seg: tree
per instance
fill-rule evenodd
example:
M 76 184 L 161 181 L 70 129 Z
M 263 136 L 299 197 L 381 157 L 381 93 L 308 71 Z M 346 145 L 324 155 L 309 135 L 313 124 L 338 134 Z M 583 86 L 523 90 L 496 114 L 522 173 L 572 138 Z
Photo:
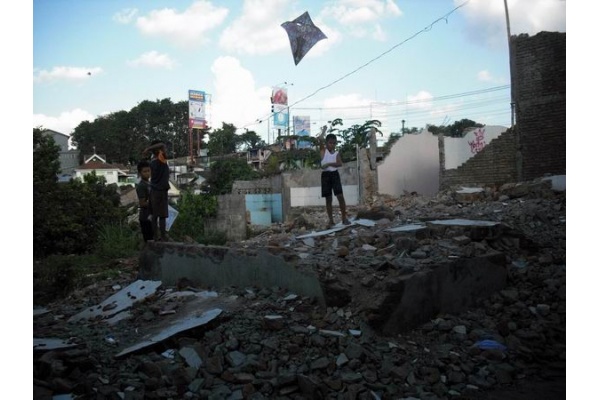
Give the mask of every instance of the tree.
M 245 133 L 240 136 L 240 142 L 241 144 L 245 144 L 247 148 L 255 148 L 258 146 L 263 146 L 266 144 L 265 143 L 259 135 L 254 131 L 246 131 Z
M 170 233 L 173 238 L 178 238 L 182 240 L 186 235 L 201 243 L 204 239 L 204 222 L 206 218 L 216 215 L 218 207 L 217 199 L 214 195 L 204 194 L 193 194 L 190 190 L 182 191 L 182 196 L 177 205 L 179 214 L 172 227 Z
M 216 195 L 231 193 L 234 180 L 252 180 L 260 177 L 259 173 L 252 168 L 246 161 L 245 156 L 243 159 L 237 158 L 219 159 L 212 164 L 210 170 L 210 176 L 207 178 L 206 183 L 209 188 L 209 193 Z
M 474 127 L 483 127 L 484 125 L 469 119 L 462 119 L 458 121 L 455 121 L 452 125 L 446 126 L 442 126 L 428 125 L 427 129 L 434 135 L 441 133 L 445 136 L 454 137 L 463 137 L 466 129 Z
M 337 135 L 341 140 L 341 144 L 339 147 L 340 154 L 344 162 L 356 159 L 356 145 L 361 148 L 368 148 L 369 146 L 372 129 L 374 129 L 377 134 L 384 135 L 379 129 L 382 123 L 378 120 L 366 120 L 362 125 L 355 124 L 345 129 L 339 129 L 334 127 L 337 125 L 343 125 L 342 119 L 338 118 L 332 121 L 331 127 L 328 130 L 328 132 L 338 131 Z
M 370 143 L 370 136 L 372 131 L 381 135 L 384 135 L 379 129 L 381 126 L 381 122 L 378 120 L 367 120 L 361 125 L 354 125 L 350 128 L 352 132 L 351 133 L 351 143 L 357 145 L 361 148 L 368 148 Z
M 213 131 L 209 138 L 207 146 L 209 156 L 225 155 L 228 154 L 235 153 L 238 147 L 242 142 L 241 137 L 235 133 L 236 129 L 235 125 L 222 122 L 222 128 Z
M 152 140 L 161 140 L 168 144 L 170 154 L 176 154 L 181 155 L 189 153 L 188 102 L 184 101 L 173 103 L 169 98 L 155 101 L 143 101 L 129 111 L 118 111 L 96 118 L 93 122 L 85 121 L 76 127 L 72 135 L 72 142 L 80 151 L 82 155 L 91 153 L 95 150 L 99 154 L 106 154 L 108 162 L 127 163 L 134 164 L 140 159 L 142 151 Z
M 52 254 L 86 253 L 92 250 L 96 243 L 99 229 L 103 225 L 122 221 L 124 217 L 120 208 L 120 198 L 115 185 L 105 185 L 105 180 L 93 174 L 86 175 L 83 182 L 75 179 L 67 183 L 58 184 L 56 175 L 60 169 L 59 158 L 59 148 L 51 137 L 43 135 L 40 129 L 33 129 L 33 240 L 34 256 L 39 258 Z
M 43 135 L 40 127 L 33 129 L 33 234 L 34 254 L 39 254 L 44 247 L 47 226 L 45 222 L 52 211 L 53 195 L 57 189 L 57 175 L 60 171 L 59 154 L 60 149 L 51 136 Z

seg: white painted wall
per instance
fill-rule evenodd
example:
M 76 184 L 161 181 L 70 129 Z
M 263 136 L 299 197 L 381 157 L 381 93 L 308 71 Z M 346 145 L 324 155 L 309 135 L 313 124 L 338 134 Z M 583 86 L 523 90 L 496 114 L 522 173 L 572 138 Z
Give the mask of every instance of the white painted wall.
M 458 167 L 468 160 L 480 151 L 494 139 L 507 130 L 507 127 L 499 126 L 485 126 L 467 133 L 463 138 L 444 137 L 445 161 L 445 170 L 454 169 Z
M 325 199 L 321 195 L 321 186 L 315 187 L 290 187 L 291 207 L 310 206 L 325 206 Z M 343 185 L 343 194 L 347 205 L 358 205 L 358 185 Z M 337 204 L 337 199 L 334 195 L 333 205 Z
M 106 184 L 118 183 L 118 170 L 110 170 L 96 169 L 95 171 L 97 176 L 104 176 L 106 180 Z M 75 170 L 75 177 L 83 181 L 83 177 L 88 174 L 92 173 L 92 170 Z
M 378 167 L 378 173 L 379 193 L 395 196 L 401 196 L 405 191 L 433 196 L 439 191 L 439 149 L 437 136 L 424 129 L 419 134 L 407 134 L 400 138 L 391 148 L 390 153 Z

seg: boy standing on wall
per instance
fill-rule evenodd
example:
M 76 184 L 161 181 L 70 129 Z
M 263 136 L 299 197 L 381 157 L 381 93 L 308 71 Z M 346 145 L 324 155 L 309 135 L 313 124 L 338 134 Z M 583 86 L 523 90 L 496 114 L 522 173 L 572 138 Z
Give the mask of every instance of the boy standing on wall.
M 168 241 L 166 230 L 166 220 L 168 217 L 168 191 L 170 187 L 169 180 L 170 170 L 167 162 L 166 147 L 165 143 L 159 140 L 155 140 L 142 152 L 145 154 L 151 151 L 154 154 L 150 163 L 151 175 L 150 184 L 151 188 L 150 197 L 153 230 L 155 240 Z
M 325 132 L 325 127 L 323 127 L 320 143 L 321 166 L 322 170 L 321 179 L 321 194 L 326 200 L 326 207 L 328 218 L 327 230 L 335 225 L 333 218 L 332 205 L 332 192 L 337 197 L 342 217 L 342 223 L 345 225 L 350 225 L 350 221 L 347 219 L 345 198 L 344 199 L 340 176 L 338 170 L 343 164 L 339 152 L 335 150 L 337 140 L 335 135 L 331 133 L 326 136 L 324 145 L 322 138 Z

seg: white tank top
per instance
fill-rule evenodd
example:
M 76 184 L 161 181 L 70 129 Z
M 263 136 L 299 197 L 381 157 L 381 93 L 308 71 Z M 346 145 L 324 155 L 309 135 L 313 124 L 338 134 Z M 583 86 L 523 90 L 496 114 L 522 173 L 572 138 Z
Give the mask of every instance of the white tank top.
M 326 148 L 324 154 L 322 161 L 321 159 L 321 165 L 327 164 L 330 163 L 336 163 L 337 161 L 337 157 L 338 151 L 333 152 L 335 153 L 330 153 Z M 335 171 L 338 169 L 335 167 L 329 166 L 324 170 L 327 171 Z

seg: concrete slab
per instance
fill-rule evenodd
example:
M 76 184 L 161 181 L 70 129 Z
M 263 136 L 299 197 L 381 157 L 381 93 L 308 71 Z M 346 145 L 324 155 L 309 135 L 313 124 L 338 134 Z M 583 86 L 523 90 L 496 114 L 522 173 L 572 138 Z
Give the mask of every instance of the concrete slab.
M 475 187 L 461 187 L 461 189 L 456 191 L 456 193 L 463 194 L 470 194 L 484 192 L 484 190 L 483 188 Z
M 40 350 L 51 350 L 71 348 L 79 345 L 64 339 L 56 338 L 33 338 L 33 351 Z
M 420 224 L 407 224 L 409 225 L 404 225 L 397 227 L 387 229 L 384 231 L 391 232 L 413 232 L 425 229 L 427 228 L 426 225 Z
M 345 225 L 337 226 L 341 224 L 339 224 L 333 227 L 333 228 L 321 231 L 314 231 L 308 234 L 301 235 L 296 237 L 298 239 L 312 238 L 321 236 L 325 236 L 345 229 L 349 227 L 350 226 Z
M 315 272 L 309 269 L 300 270 L 288 260 L 299 257 L 294 253 L 283 248 L 274 250 L 283 254 L 273 254 L 266 249 L 251 250 L 239 249 L 233 249 L 221 246 L 208 246 L 177 243 L 160 242 L 147 245 L 140 254 L 140 277 L 144 279 L 159 280 L 168 286 L 175 286 L 180 279 L 185 277 L 199 287 L 212 287 L 216 288 L 233 286 L 244 287 L 270 287 L 275 286 L 286 288 L 290 291 L 305 296 L 315 298 L 324 304 L 324 297 L 320 282 Z
M 440 220 L 428 221 L 428 224 L 439 225 L 457 226 L 486 227 L 490 227 L 494 226 L 499 225 L 499 222 L 491 221 L 479 220 L 457 219 L 451 219 L 447 220 Z
M 43 315 L 50 312 L 50 310 L 46 308 L 34 308 L 33 311 L 33 315 L 34 317 L 38 316 Z
M 174 324 L 159 332 L 146 338 L 142 341 L 121 351 L 115 357 L 121 357 L 131 353 L 156 344 L 178 333 L 204 325 L 214 319 L 221 314 L 222 310 L 220 309 L 212 309 L 195 316 L 184 317 L 183 319 L 175 322 Z
M 392 336 L 414 328 L 440 314 L 461 312 L 474 305 L 477 299 L 486 298 L 491 294 L 506 287 L 507 273 L 505 255 L 499 252 L 495 252 L 480 257 L 466 258 L 449 261 L 432 269 L 389 279 L 387 283 L 388 291 L 382 296 L 377 304 L 372 304 L 374 318 L 369 322 L 384 334 Z
M 67 322 L 76 322 L 83 319 L 107 319 L 121 312 L 130 308 L 133 304 L 143 300 L 147 297 L 153 295 L 162 284 L 160 281 L 141 280 L 137 280 L 125 288 L 111 296 L 98 305 L 93 307 L 89 307 L 77 314 L 71 317 Z
M 548 177 L 541 179 L 545 181 L 547 180 L 551 181 L 552 186 L 552 190 L 557 191 L 566 191 L 566 175 L 556 175 L 554 176 Z
M 296 237 L 296 239 L 302 239 L 311 238 L 328 235 L 335 232 L 341 231 L 354 225 L 359 225 L 367 227 L 374 227 L 376 224 L 376 222 L 371 220 L 365 219 L 356 219 L 349 221 L 352 223 L 349 225 L 345 225 L 340 222 L 330 229 L 319 231 L 314 231 L 308 234 L 301 235 Z

